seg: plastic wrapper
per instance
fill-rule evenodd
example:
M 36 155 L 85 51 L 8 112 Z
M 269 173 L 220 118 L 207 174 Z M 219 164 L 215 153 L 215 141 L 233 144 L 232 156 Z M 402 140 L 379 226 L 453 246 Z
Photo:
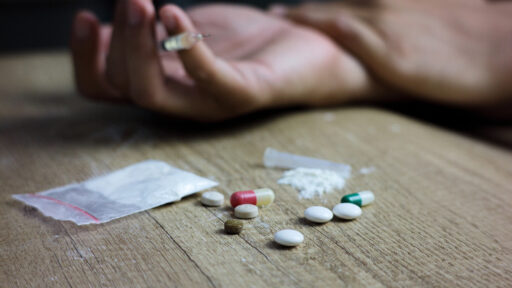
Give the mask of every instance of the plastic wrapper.
M 21 194 L 13 195 L 14 198 L 38 209 L 45 215 L 58 220 L 68 220 L 80 225 L 96 223 L 104 223 L 125 216 L 142 211 L 168 203 L 178 201 L 184 197 L 205 189 L 217 186 L 216 182 L 179 169 L 160 161 L 150 160 L 129 166 L 106 175 L 98 177 L 82 182 L 56 188 L 34 194 Z
M 351 166 L 326 160 L 309 157 L 283 152 L 281 152 L 269 147 L 265 150 L 264 154 L 263 161 L 265 167 L 273 167 L 289 169 L 301 168 L 305 168 L 322 169 L 334 171 L 344 178 L 349 178 L 351 174 Z

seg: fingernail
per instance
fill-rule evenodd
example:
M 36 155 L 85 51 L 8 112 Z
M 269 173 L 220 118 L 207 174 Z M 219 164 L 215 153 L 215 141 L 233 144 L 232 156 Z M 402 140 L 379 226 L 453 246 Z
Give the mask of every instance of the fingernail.
M 78 38 L 83 39 L 88 37 L 90 32 L 90 27 L 89 22 L 85 19 L 80 17 L 78 18 L 77 19 L 75 25 L 75 34 L 76 34 Z
M 136 26 L 140 24 L 142 20 L 143 14 L 142 16 L 142 12 L 139 6 L 133 0 L 129 0 L 128 7 L 128 17 L 127 17 L 129 25 Z
M 288 9 L 286 6 L 279 4 L 275 4 L 277 5 L 272 5 L 269 12 L 274 15 L 279 16 L 285 16 L 287 13 Z

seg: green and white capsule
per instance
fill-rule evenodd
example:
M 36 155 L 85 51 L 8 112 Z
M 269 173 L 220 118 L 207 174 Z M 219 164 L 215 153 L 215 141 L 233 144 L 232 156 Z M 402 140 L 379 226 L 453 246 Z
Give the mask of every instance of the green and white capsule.
M 373 192 L 369 191 L 362 191 L 360 192 L 346 195 L 342 197 L 341 202 L 342 203 L 351 203 L 360 206 L 364 206 L 369 204 L 373 202 L 375 198 Z

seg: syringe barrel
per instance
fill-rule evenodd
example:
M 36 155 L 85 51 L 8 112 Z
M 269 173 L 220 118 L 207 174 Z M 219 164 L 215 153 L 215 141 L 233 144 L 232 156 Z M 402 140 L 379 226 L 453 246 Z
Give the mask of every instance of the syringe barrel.
M 162 41 L 161 44 L 162 49 L 166 51 L 177 51 L 192 48 L 195 44 L 203 39 L 203 35 L 198 33 L 187 32 L 177 35 L 173 36 Z
M 350 177 L 351 169 L 349 165 L 342 164 L 320 159 L 298 155 L 278 151 L 272 148 L 267 148 L 265 151 L 263 161 L 265 167 L 274 167 L 292 169 L 301 167 L 308 168 L 322 169 L 331 170 L 339 173 L 342 177 L 346 178 Z

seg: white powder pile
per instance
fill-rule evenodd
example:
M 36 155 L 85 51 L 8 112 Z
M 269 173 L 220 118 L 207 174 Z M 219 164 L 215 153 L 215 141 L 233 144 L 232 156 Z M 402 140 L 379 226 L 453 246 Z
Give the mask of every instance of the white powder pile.
M 317 196 L 321 196 L 325 193 L 328 193 L 336 189 L 342 189 L 345 184 L 345 179 L 335 172 L 330 170 L 306 168 L 297 168 L 292 170 L 286 171 L 278 182 L 280 184 L 290 185 L 299 191 L 299 199 L 310 199 Z

